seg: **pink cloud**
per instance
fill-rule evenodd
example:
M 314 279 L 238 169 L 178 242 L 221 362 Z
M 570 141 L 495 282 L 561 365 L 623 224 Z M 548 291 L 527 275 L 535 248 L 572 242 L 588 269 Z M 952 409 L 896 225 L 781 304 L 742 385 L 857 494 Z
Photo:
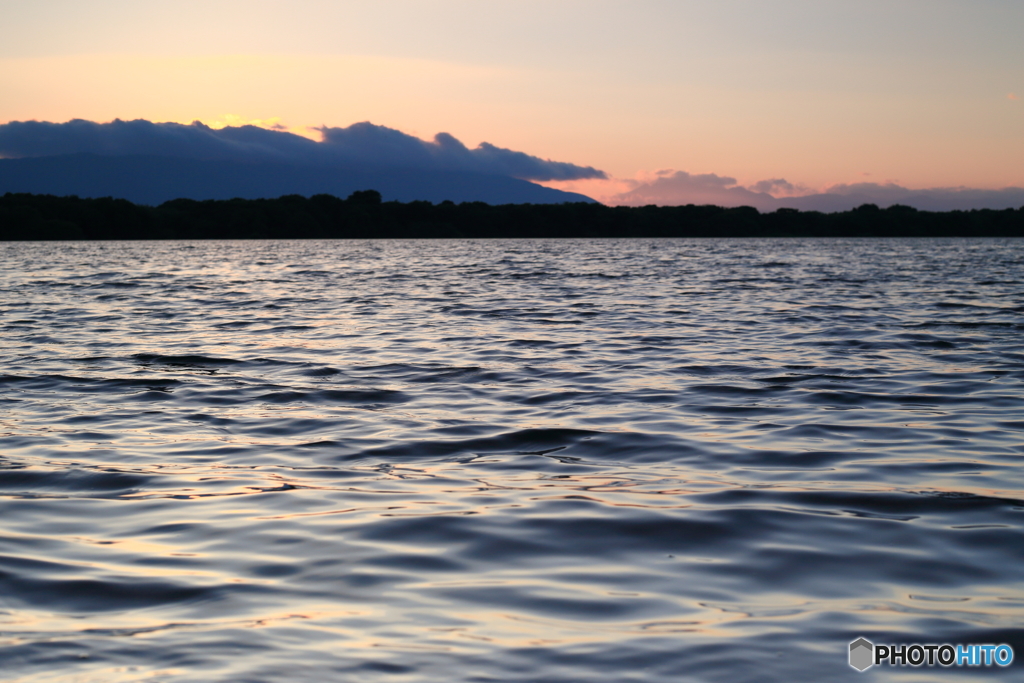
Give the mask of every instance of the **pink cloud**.
M 756 206 L 765 204 L 773 199 L 767 191 L 776 181 L 765 181 L 769 185 L 753 190 L 740 186 L 735 178 L 710 174 L 693 174 L 683 171 L 662 171 L 655 174 L 654 178 L 646 181 L 638 180 L 633 182 L 630 189 L 611 198 L 614 204 L 638 206 L 653 204 L 661 205 L 684 204 L 749 205 Z
M 782 208 L 831 212 L 848 210 L 864 204 L 875 204 L 883 208 L 897 204 L 933 211 L 965 210 L 985 208 L 1000 209 L 1024 207 L 1024 188 L 985 189 L 958 187 L 912 189 L 903 186 L 895 179 L 882 182 L 862 182 L 834 184 L 821 189 L 814 189 L 779 178 L 768 179 L 742 186 L 735 178 L 711 173 L 699 174 L 663 169 L 658 171 L 638 173 L 634 179 L 614 178 L 578 181 L 571 183 L 544 183 L 559 189 L 581 193 L 609 205 L 645 206 L 650 204 L 667 206 L 712 204 L 725 207 L 752 206 L 763 212 L 770 212 Z

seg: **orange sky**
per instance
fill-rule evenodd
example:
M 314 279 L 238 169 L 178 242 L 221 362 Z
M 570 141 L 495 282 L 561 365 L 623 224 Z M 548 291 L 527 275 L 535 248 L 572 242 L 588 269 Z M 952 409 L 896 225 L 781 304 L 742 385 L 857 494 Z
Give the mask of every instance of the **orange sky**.
M 941 0 L 849 3 L 724 0 L 720 3 L 676 2 L 493 2 L 383 0 L 369 8 L 360 3 L 299 0 L 282 13 L 280 4 L 261 1 L 202 3 L 186 0 L 161 8 L 110 0 L 86 3 L 43 0 L 0 13 L 0 121 L 137 118 L 159 121 L 277 122 L 299 132 L 316 125 L 344 126 L 366 120 L 427 138 L 448 131 L 471 147 L 483 141 L 546 158 L 598 167 L 623 180 L 667 169 L 731 176 L 746 184 L 777 177 L 813 190 L 837 183 L 896 182 L 909 187 L 962 186 L 995 188 L 1024 183 L 1024 48 L 1014 27 L 1024 26 L 1024 2 Z

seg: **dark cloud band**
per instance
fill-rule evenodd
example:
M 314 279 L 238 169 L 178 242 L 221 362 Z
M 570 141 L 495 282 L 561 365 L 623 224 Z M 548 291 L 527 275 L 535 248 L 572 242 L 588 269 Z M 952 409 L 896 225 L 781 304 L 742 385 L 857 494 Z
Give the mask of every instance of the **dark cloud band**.
M 552 161 L 484 143 L 472 150 L 448 133 L 438 134 L 433 141 L 426 141 L 399 131 L 367 122 L 354 124 L 346 128 L 321 128 L 322 141 L 318 142 L 290 133 L 249 126 L 214 129 L 198 122 L 188 125 L 141 120 L 100 123 L 82 120 L 73 120 L 65 123 L 29 121 L 0 124 L 0 157 L 37 157 L 89 153 L 111 156 L 150 155 L 225 161 L 263 161 L 284 162 L 297 165 L 344 168 L 362 167 L 462 171 L 539 181 L 605 178 L 604 172 L 591 167 Z

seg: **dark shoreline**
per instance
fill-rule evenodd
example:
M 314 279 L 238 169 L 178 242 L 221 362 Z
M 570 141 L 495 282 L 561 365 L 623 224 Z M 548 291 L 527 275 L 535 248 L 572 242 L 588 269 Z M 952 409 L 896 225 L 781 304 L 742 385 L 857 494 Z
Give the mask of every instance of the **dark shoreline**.
M 155 207 L 134 204 L 124 199 L 64 197 L 10 193 L 0 196 L 0 241 L 33 240 L 393 238 L 756 237 L 1024 237 L 1024 209 L 929 212 L 898 205 L 883 209 L 870 204 L 840 213 L 803 212 L 787 208 L 764 214 L 751 207 L 724 208 L 715 206 L 641 207 L 613 207 L 589 203 L 488 205 L 484 203 L 382 202 L 377 191 L 356 192 L 345 200 L 329 195 L 288 195 L 276 199 L 174 200 Z

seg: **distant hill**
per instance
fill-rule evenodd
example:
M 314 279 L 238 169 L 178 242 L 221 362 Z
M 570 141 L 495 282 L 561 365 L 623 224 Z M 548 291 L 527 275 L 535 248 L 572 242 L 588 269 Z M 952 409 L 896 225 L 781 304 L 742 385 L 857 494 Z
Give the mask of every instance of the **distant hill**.
M 85 198 L 110 197 L 126 199 L 134 203 L 155 206 L 173 199 L 275 198 L 285 195 L 309 196 L 323 194 L 345 197 L 356 191 L 372 188 L 380 192 L 385 201 L 480 202 L 491 204 L 552 204 L 568 202 L 594 202 L 586 196 L 552 189 L 514 178 L 470 172 L 384 168 L 354 169 L 300 166 L 268 162 L 211 161 L 159 156 L 102 156 L 94 154 L 75 154 L 58 156 L 0 159 L 0 192 L 47 194 L 62 196 L 75 195 Z

